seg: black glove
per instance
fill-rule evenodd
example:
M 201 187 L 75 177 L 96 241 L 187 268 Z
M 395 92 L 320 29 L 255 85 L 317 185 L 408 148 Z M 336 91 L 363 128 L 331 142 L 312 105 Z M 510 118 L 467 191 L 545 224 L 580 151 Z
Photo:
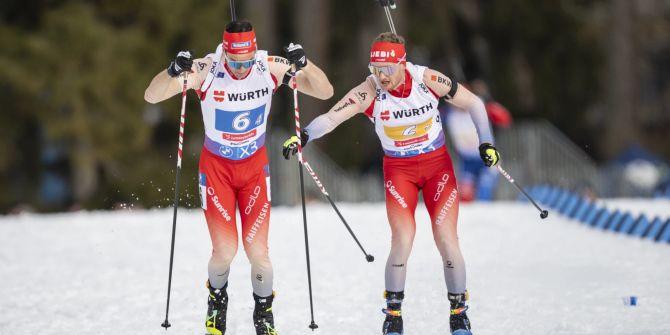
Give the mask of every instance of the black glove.
M 494 146 L 489 143 L 482 143 L 479 147 L 480 156 L 485 165 L 489 167 L 493 166 L 497 164 L 500 158 L 500 154 Z
M 298 138 L 295 134 L 286 140 L 283 144 L 282 154 L 286 160 L 289 160 L 291 155 L 292 156 L 297 153 L 297 148 Z M 309 137 L 308 133 L 303 129 L 301 131 L 301 147 L 305 147 L 308 141 Z
M 175 58 L 170 64 L 167 69 L 167 73 L 172 77 L 177 77 L 185 71 L 190 71 L 193 64 L 193 60 L 190 51 L 180 51 Z
M 288 46 L 284 47 L 285 56 L 291 65 L 295 65 L 295 70 L 297 71 L 303 68 L 307 65 L 307 59 L 303 48 L 300 44 L 296 44 L 290 43 Z

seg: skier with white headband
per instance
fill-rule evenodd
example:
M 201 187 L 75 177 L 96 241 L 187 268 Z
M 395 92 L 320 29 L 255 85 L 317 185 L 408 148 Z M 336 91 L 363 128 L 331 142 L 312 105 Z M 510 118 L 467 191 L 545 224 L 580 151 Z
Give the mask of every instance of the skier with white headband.
M 272 266 L 268 254 L 268 236 L 271 201 L 269 168 L 265 145 L 267 120 L 270 112 L 272 96 L 282 83 L 287 84 L 292 76 L 292 68 L 297 71 L 298 88 L 302 92 L 323 100 L 333 96 L 333 89 L 325 74 L 317 66 L 307 59 L 302 46 L 291 44 L 285 48 L 286 57 L 271 56 L 265 51 L 257 49 L 255 33 L 250 23 L 245 21 L 233 21 L 226 26 L 222 42 L 214 52 L 194 61 L 189 51 L 180 51 L 168 67 L 154 78 L 145 92 L 145 100 L 156 104 L 182 91 L 182 74 L 187 74 L 187 87 L 196 91 L 200 99 L 205 131 L 205 143 L 200 155 L 199 174 L 200 197 L 211 239 L 213 251 L 208 266 L 208 286 L 209 292 L 206 328 L 209 334 L 225 334 L 228 299 L 227 289 L 230 265 L 238 250 L 238 235 L 236 219 L 236 203 L 241 217 L 242 243 L 251 266 L 251 279 L 255 304 L 253 320 L 257 335 L 276 335 L 272 305 L 274 299 Z
M 300 140 L 297 136 L 290 137 L 283 145 L 283 153 L 286 159 L 295 154 L 298 140 L 304 145 L 329 133 L 341 123 L 357 114 L 364 114 L 372 121 L 385 153 L 384 160 L 384 181 L 387 215 L 392 234 L 391 247 L 385 270 L 385 295 L 387 306 L 383 311 L 386 315 L 383 325 L 383 335 L 398 335 L 403 333 L 403 321 L 401 313 L 401 304 L 403 300 L 408 259 L 411 251 L 416 229 L 414 214 L 417 204 L 419 191 L 423 192 L 424 203 L 430 215 L 434 239 L 442 259 L 444 276 L 447 288 L 447 299 L 450 303 L 450 329 L 452 334 L 463 335 L 470 334 L 470 323 L 466 313 L 467 308 L 466 274 L 457 234 L 457 221 L 459 205 L 459 195 L 450 156 L 445 147 L 445 137 L 439 118 L 438 99 L 445 98 L 449 102 L 469 112 L 478 132 L 480 157 L 489 168 L 498 162 L 499 154 L 493 143 L 493 138 L 484 104 L 476 95 L 438 71 L 407 62 L 404 38 L 388 32 L 379 35 L 372 44 L 369 67 L 372 74 L 362 83 L 351 90 L 333 107 L 326 113 L 316 118 L 302 131 Z

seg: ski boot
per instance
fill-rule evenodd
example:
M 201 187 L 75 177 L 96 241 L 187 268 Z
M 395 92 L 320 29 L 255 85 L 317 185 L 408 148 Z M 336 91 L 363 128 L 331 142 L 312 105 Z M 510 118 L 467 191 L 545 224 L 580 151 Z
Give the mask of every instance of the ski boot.
M 256 335 L 279 335 L 274 327 L 274 321 L 272 309 L 272 305 L 275 294 L 274 291 L 271 296 L 265 297 L 260 297 L 254 293 L 253 295 L 255 302 L 255 306 L 253 316 L 254 326 L 256 330 Z
M 448 299 L 450 303 L 450 328 L 452 335 L 473 335 L 470 331 L 471 327 L 470 322 L 467 316 L 466 312 L 468 307 L 465 303 L 468 299 L 468 295 L 467 291 L 463 294 L 456 294 L 448 293 Z
M 217 289 L 211 287 L 208 280 L 206 285 L 209 290 L 208 305 L 207 317 L 205 326 L 208 334 L 215 335 L 221 335 L 225 334 L 226 328 L 226 317 L 228 301 L 228 297 L 226 289 L 227 287 L 227 282 L 223 288 Z
M 404 298 L 404 291 L 398 292 L 393 292 L 385 291 L 384 295 L 386 299 L 387 304 L 387 308 L 382 309 L 382 311 L 386 316 L 385 320 L 383 324 L 383 335 L 403 335 L 403 322 L 401 314 L 401 304 Z

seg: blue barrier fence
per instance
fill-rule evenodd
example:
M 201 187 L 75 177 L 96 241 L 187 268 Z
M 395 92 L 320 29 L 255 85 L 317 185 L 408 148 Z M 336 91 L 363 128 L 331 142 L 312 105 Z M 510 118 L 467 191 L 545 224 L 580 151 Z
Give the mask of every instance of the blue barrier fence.
M 528 193 L 538 202 L 548 207 L 557 213 L 596 229 L 618 233 L 662 243 L 670 243 L 670 218 L 654 217 L 649 219 L 644 213 L 636 216 L 627 211 L 617 209 L 611 210 L 574 192 L 557 187 L 545 185 L 539 185 L 528 188 Z M 661 197 L 670 196 L 670 186 Z M 519 201 L 528 201 L 523 197 L 519 196 Z

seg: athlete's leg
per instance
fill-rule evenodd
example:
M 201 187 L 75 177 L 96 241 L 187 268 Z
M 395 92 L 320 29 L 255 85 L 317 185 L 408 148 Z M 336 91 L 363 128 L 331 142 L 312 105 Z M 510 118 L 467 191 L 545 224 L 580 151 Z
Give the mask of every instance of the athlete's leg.
M 385 180 L 385 191 L 387 215 L 391 229 L 392 238 L 391 241 L 391 248 L 386 265 L 385 276 L 385 287 L 388 292 L 399 292 L 404 291 L 406 276 L 407 261 L 410 255 L 416 230 L 416 225 L 414 215 L 417 203 L 418 195 L 418 189 L 411 176 L 401 170 L 385 164 L 384 170 Z
M 251 277 L 254 293 L 261 297 L 267 297 L 273 294 L 273 268 L 269 257 L 268 242 L 271 202 L 269 168 L 266 160 L 260 160 L 266 164 L 254 167 L 255 172 L 245 186 L 238 191 L 239 208 L 242 224 L 242 234 L 244 249 L 251 265 Z
M 426 181 L 423 185 L 424 202 L 431 218 L 434 239 L 442 258 L 444 275 L 448 292 L 447 296 L 450 303 L 450 331 L 455 334 L 470 334 L 470 322 L 465 310 L 469 308 L 464 304 L 467 299 L 466 288 L 466 274 L 464 261 L 460 250 L 457 232 L 457 224 L 459 205 L 459 197 L 457 183 L 455 179 L 451 162 L 447 153 L 441 157 L 421 165 L 427 167 Z
M 435 174 L 431 178 L 427 180 L 423 187 L 424 202 L 431 218 L 434 239 L 443 261 L 443 268 L 446 285 L 449 293 L 464 293 L 466 289 L 466 274 L 464 261 L 460 250 L 457 232 L 457 224 L 459 205 L 459 197 L 457 185 L 452 169 L 447 169 Z
M 238 238 L 235 215 L 235 192 L 223 169 L 217 166 L 218 162 L 203 151 L 201 158 L 199 178 L 201 203 L 205 215 L 212 244 L 212 254 L 208 266 L 209 285 L 214 288 L 222 288 L 227 282 L 231 263 L 237 251 Z

